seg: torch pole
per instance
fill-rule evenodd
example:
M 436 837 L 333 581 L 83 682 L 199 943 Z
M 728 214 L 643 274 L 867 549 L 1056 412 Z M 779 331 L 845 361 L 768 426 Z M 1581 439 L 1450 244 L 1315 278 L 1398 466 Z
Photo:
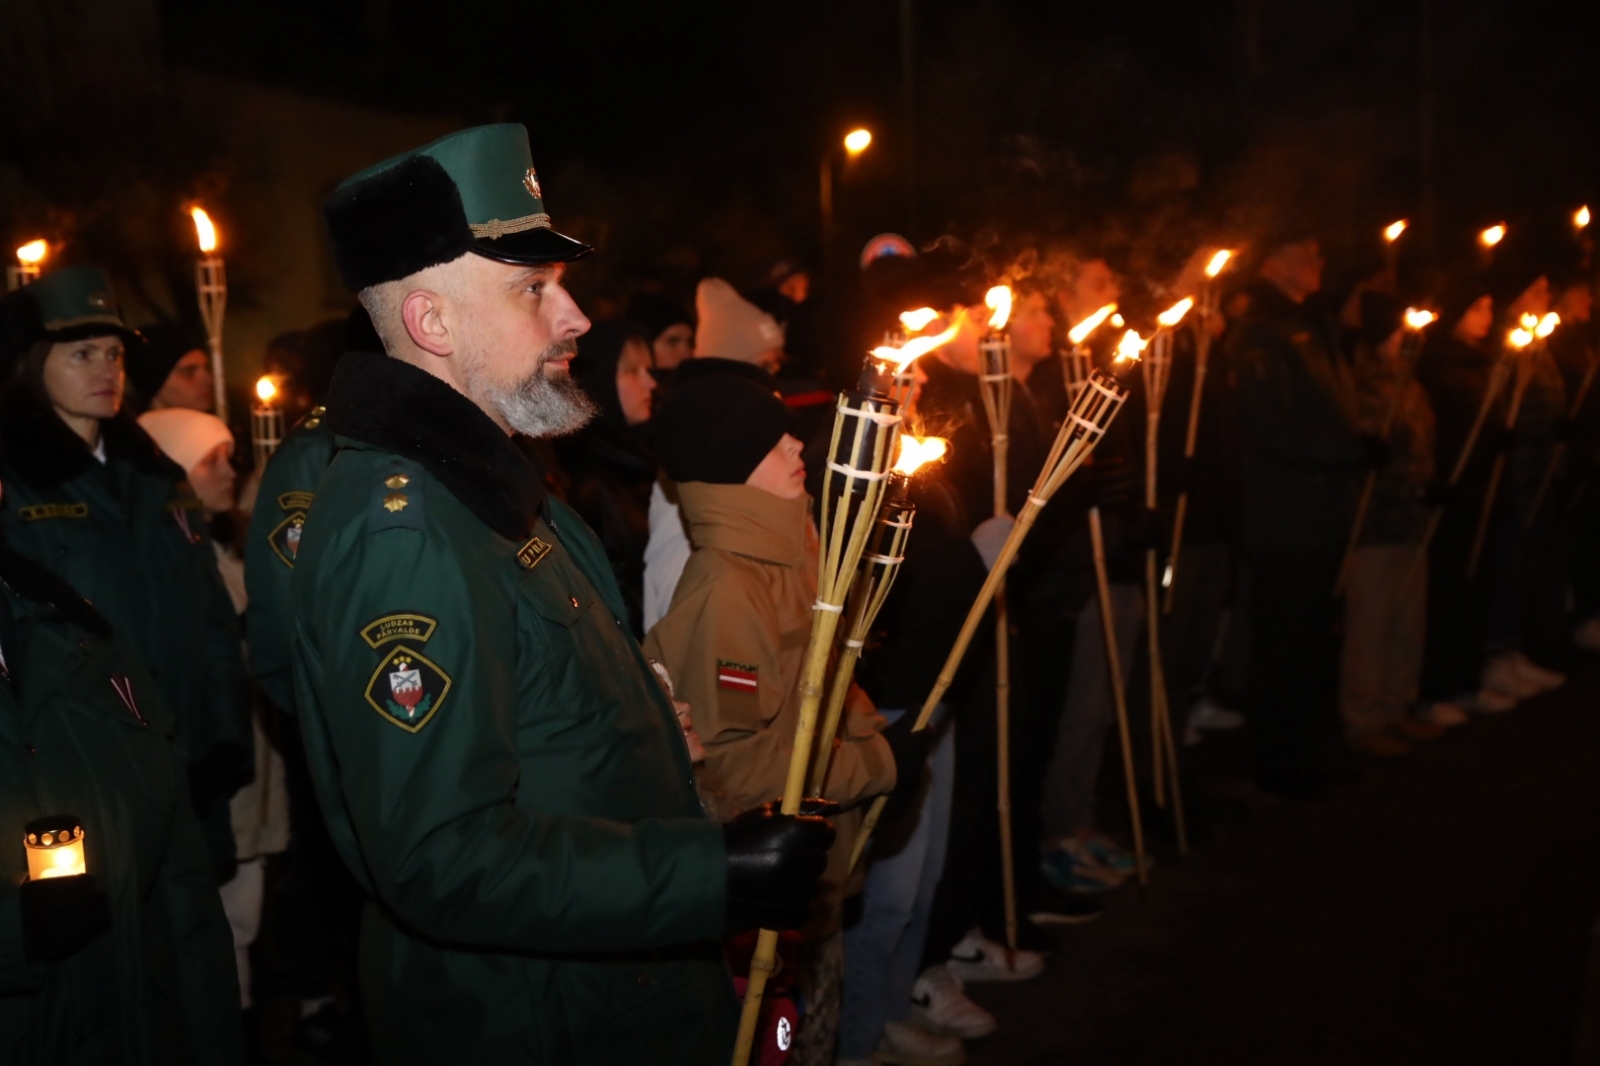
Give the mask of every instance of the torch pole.
M 1062 426 L 1027 499 L 967 615 L 930 694 L 924 702 L 913 731 L 925 730 L 933 713 L 948 690 L 977 629 L 1022 544 L 1044 506 L 1059 488 L 1087 459 L 1126 400 L 1127 390 L 1115 376 L 1098 370 L 1090 375 Z M 859 861 L 886 801 L 881 797 L 873 803 L 857 836 L 851 859 L 851 869 Z
M 825 679 L 837 628 L 878 510 L 900 420 L 899 405 L 888 396 L 894 374 L 890 365 L 868 361 L 858 391 L 843 393 L 839 398 L 823 489 L 820 517 L 817 598 L 813 607 L 813 621 L 798 686 L 801 697 L 794 740 L 781 805 L 783 815 L 798 814 L 808 773 Z M 775 966 L 778 931 L 761 929 L 753 956 L 732 1060 L 733 1066 L 746 1066 L 753 1047 L 765 986 Z
M 222 342 L 224 316 L 227 298 L 227 285 L 223 259 L 219 256 L 209 255 L 197 261 L 197 295 L 201 317 L 207 331 L 214 387 L 214 402 L 217 416 L 226 423 L 228 419 Z
M 1197 325 L 1194 331 L 1196 349 L 1195 376 L 1191 391 L 1184 455 L 1186 462 L 1191 461 L 1195 454 L 1205 378 L 1207 372 L 1211 338 L 1208 321 L 1209 308 L 1196 318 Z M 1189 488 L 1185 487 L 1180 492 L 1176 501 L 1173 530 L 1168 566 L 1168 580 L 1163 607 L 1163 614 L 1171 615 L 1177 586 L 1178 568 L 1186 518 Z
M 1524 528 L 1531 529 L 1535 522 L 1561 463 L 1568 449 L 1568 442 L 1564 440 L 1555 443 Z M 1567 417 L 1569 423 L 1575 422 L 1593 384 L 1597 370 L 1600 366 L 1600 353 L 1591 359 L 1569 406 Z
M 1137 876 L 1141 887 L 1148 884 L 1144 839 L 1121 662 L 1110 598 L 1110 591 L 1099 508 L 1095 507 L 1089 510 L 1089 522 L 1104 641 L 1106 649 L 1121 746 L 1121 750 L 1135 851 Z

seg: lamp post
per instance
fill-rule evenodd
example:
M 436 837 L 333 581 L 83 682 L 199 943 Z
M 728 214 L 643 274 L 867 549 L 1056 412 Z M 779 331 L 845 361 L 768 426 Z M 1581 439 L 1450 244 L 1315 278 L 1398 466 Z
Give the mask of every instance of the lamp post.
M 36 239 L 16 248 L 17 266 L 7 266 L 7 291 L 13 291 L 38 279 L 42 272 L 42 265 L 49 252 L 48 243 L 42 239 Z
M 824 270 L 832 248 L 834 220 L 833 189 L 833 172 L 838 149 L 832 146 L 823 154 L 819 168 L 819 197 Z M 851 130 L 843 139 L 841 145 L 846 158 L 855 159 L 871 145 L 873 137 L 871 132 L 863 127 Z

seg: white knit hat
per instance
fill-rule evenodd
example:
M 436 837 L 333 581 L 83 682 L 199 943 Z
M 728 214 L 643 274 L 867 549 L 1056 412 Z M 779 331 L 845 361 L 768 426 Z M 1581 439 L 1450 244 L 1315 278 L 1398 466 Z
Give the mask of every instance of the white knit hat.
M 165 408 L 146 412 L 138 417 L 139 424 L 154 440 L 160 449 L 187 473 L 219 444 L 225 442 L 232 446 L 234 437 L 227 426 L 213 414 L 185 408 Z
M 695 337 L 694 357 L 716 357 L 750 363 L 759 363 L 760 357 L 784 345 L 784 332 L 773 317 L 741 297 L 729 283 L 720 278 L 710 277 L 700 281 L 696 295 L 697 329 Z

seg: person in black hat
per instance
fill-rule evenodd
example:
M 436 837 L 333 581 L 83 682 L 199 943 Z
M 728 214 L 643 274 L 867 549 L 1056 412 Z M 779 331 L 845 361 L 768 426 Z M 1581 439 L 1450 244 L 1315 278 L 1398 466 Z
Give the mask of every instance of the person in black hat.
M 227 800 L 249 777 L 254 761 L 248 685 L 234 610 L 220 576 L 203 508 L 179 469 L 123 409 L 125 346 L 136 336 L 121 319 L 109 280 L 97 266 L 79 266 L 56 271 L 5 298 L 2 354 L 10 372 L 0 402 L 1 473 L 6 489 L 0 520 L 9 544 L 25 554 L 47 562 L 134 644 L 177 717 L 177 742 L 188 758 L 192 798 L 223 881 L 231 879 L 235 853 Z
M 174 323 L 149 327 L 141 331 L 145 343 L 132 347 L 127 356 L 127 372 L 129 385 L 147 410 L 177 407 L 209 412 L 214 410 L 215 399 L 211 360 L 204 339 L 188 327 Z
M 1281 221 L 1260 244 L 1262 253 L 1247 310 L 1224 346 L 1224 362 L 1236 381 L 1244 514 L 1244 546 L 1251 569 L 1249 706 L 1257 783 L 1265 791 L 1292 798 L 1320 798 L 1328 785 L 1324 748 L 1336 735 L 1337 652 L 1333 591 L 1352 515 L 1358 477 L 1365 462 L 1381 462 L 1381 448 L 1364 447 L 1356 428 L 1356 396 L 1348 365 L 1340 354 L 1333 325 L 1306 305 L 1321 288 L 1324 261 L 1314 232 L 1291 219 Z
M 695 326 L 693 316 L 676 301 L 660 293 L 640 291 L 629 303 L 624 317 L 644 331 L 648 339 L 654 368 L 659 378 L 668 376 L 676 367 L 693 357 Z
M 627 614 L 602 545 L 574 510 L 545 493 L 543 473 L 513 437 L 553 438 L 581 429 L 596 408 L 567 370 L 590 324 L 561 283 L 566 265 L 591 249 L 553 229 L 522 125 L 499 124 L 460 131 L 347 178 L 323 204 L 337 264 L 369 313 L 385 352 L 345 354 L 324 405 L 339 446 L 309 506 L 292 564 L 295 702 L 309 765 L 335 847 L 370 898 L 361 930 L 362 992 L 375 1059 L 384 1066 L 470 1061 L 516 1064 L 725 1062 L 732 1049 L 739 1009 L 717 940 L 730 927 L 802 925 L 834 835 L 826 820 L 759 809 L 725 826 L 707 818 L 692 784 L 691 756 L 673 704 L 627 629 Z

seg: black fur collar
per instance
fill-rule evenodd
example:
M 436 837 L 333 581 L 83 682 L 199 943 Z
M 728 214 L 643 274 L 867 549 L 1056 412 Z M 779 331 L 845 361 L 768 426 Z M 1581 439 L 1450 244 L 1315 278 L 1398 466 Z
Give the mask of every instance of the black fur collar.
M 85 442 L 72 431 L 53 410 L 46 409 L 23 388 L 16 388 L 7 396 L 0 410 L 0 444 L 14 473 L 35 490 L 50 489 L 96 467 L 97 461 Z M 185 472 L 162 454 L 147 433 L 125 411 L 101 423 L 107 458 L 126 461 L 142 472 L 174 481 L 183 480 Z
M 382 354 L 351 352 L 339 361 L 326 402 L 328 423 L 336 434 L 349 437 L 419 462 L 482 521 L 500 535 L 517 542 L 526 541 L 545 506 L 544 474 L 536 462 L 471 401 L 442 381 L 413 366 Z

